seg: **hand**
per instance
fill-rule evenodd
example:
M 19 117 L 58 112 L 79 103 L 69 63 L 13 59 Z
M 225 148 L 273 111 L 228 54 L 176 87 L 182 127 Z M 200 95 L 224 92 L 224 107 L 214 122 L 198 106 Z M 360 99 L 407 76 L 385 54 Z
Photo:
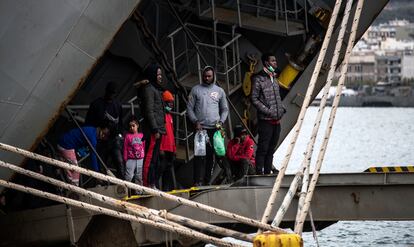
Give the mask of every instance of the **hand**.
M 161 152 L 159 154 L 160 156 L 164 156 L 165 154 L 166 153 L 162 150 L 158 151 Z
M 196 130 L 201 131 L 203 129 L 201 124 L 199 123 L 201 122 L 196 122 L 195 126 Z
M 217 122 L 215 127 L 217 128 L 215 129 L 222 129 L 223 124 L 220 120 L 219 122 Z
M 161 138 L 161 134 L 158 132 L 156 133 L 155 134 L 155 139 L 160 139 Z

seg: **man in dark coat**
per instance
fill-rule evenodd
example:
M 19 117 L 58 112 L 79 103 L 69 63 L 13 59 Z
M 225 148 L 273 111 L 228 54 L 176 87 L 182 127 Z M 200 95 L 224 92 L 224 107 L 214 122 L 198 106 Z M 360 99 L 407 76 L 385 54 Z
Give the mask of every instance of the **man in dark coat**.
M 162 99 L 163 88 L 162 86 L 162 72 L 161 67 L 157 64 L 152 64 L 146 69 L 145 73 L 149 83 L 144 85 L 140 88 L 141 92 L 140 92 L 142 99 L 142 112 L 144 119 L 143 131 L 146 139 L 146 154 L 144 159 L 143 176 L 143 185 L 148 186 L 155 188 L 156 184 L 156 173 L 159 168 L 159 154 L 161 138 L 161 135 L 165 134 L 165 120 L 164 103 Z
M 93 127 L 108 126 L 111 133 L 107 141 L 100 142 L 97 147 L 99 155 L 106 161 L 110 156 L 117 171 L 116 173 L 118 178 L 124 178 L 124 168 L 122 154 L 122 133 L 123 125 L 122 120 L 123 116 L 122 105 L 120 101 L 116 97 L 118 91 L 116 82 L 110 80 L 106 86 L 104 96 L 96 99 L 90 105 L 86 116 L 84 125 Z
M 258 136 L 259 134 L 258 147 L 256 153 L 256 174 L 270 174 L 273 166 L 273 157 L 280 134 L 280 122 L 283 115 L 286 111 L 282 103 L 279 90 L 279 83 L 277 77 L 277 64 L 275 56 L 269 53 L 263 53 L 262 58 L 263 70 L 252 77 L 253 86 L 252 91 L 251 98 L 253 105 L 257 108 L 258 124 Z

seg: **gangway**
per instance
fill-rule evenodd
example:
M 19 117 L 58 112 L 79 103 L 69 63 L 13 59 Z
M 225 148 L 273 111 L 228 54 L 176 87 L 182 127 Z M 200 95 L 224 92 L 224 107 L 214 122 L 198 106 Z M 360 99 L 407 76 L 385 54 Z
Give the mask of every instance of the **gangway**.
M 317 192 L 312 203 L 318 207 L 312 207 L 314 220 L 319 229 L 341 220 L 353 221 L 368 220 L 414 220 L 414 213 L 412 209 L 414 205 L 414 173 L 346 173 L 344 174 L 321 174 L 316 188 Z M 165 233 L 155 229 L 105 216 L 93 214 L 88 211 L 63 205 L 57 205 L 48 207 L 13 213 L 0 217 L 0 246 L 12 241 L 17 245 L 37 243 L 47 241 L 51 243 L 70 243 L 71 239 L 81 245 L 86 241 L 90 244 L 106 241 L 114 241 L 135 240 L 137 244 L 159 244 L 165 241 Z M 232 185 L 195 188 L 172 192 L 176 195 L 252 218 L 259 219 L 263 211 L 276 176 L 249 176 L 244 179 Z M 200 211 L 155 197 L 145 196 L 128 199 L 128 201 L 156 209 L 164 209 L 169 212 L 192 218 L 217 225 L 223 225 L 246 232 L 254 232 L 255 230 L 228 219 Z M 117 198 L 122 198 L 126 197 L 126 191 L 116 186 L 93 188 L 94 191 Z M 282 223 L 282 227 L 291 227 L 295 219 L 297 198 L 293 201 L 295 205 L 288 210 L 285 219 Z M 277 208 L 294 176 L 290 175 L 285 177 L 276 204 Z M 172 235 L 172 240 L 185 241 L 178 236 Z M 111 231 L 107 231 L 109 225 L 118 227 L 111 227 Z

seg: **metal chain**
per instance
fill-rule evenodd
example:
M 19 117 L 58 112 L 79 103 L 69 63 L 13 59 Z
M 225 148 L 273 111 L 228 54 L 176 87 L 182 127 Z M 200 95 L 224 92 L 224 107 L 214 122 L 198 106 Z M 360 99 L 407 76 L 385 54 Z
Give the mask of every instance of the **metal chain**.
M 139 29 L 142 33 L 144 37 L 144 39 L 151 48 L 157 59 L 160 63 L 165 72 L 171 75 L 172 82 L 177 90 L 183 101 L 187 103 L 187 92 L 184 86 L 179 82 L 177 74 L 173 67 L 169 62 L 166 54 L 159 44 L 156 38 L 149 28 L 145 18 L 141 14 L 137 9 L 132 16 Z

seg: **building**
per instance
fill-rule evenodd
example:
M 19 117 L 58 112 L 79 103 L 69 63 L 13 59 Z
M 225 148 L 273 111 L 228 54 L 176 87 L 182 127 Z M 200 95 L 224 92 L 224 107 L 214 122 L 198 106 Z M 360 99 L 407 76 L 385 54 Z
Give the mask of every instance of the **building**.
M 373 83 L 377 81 L 376 64 L 376 55 L 372 52 L 358 52 L 360 53 L 355 53 L 350 57 L 348 65 L 348 69 L 346 77 L 346 82 L 348 85 L 364 83 Z

